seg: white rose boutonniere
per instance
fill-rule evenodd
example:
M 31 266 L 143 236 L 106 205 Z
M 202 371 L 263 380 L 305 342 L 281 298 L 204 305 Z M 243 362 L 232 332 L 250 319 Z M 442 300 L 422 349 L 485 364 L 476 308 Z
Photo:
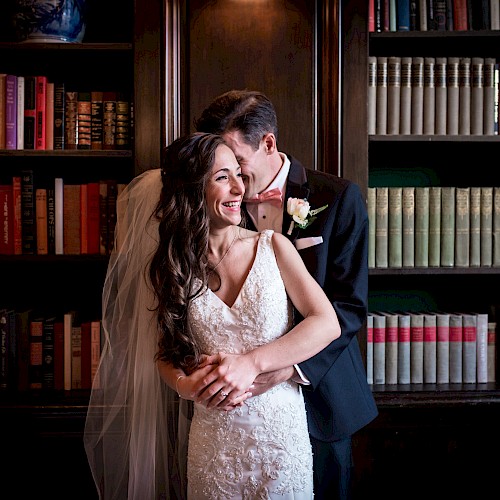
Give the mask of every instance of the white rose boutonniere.
M 307 228 L 317 217 L 314 216 L 329 206 L 325 205 L 317 209 L 311 209 L 309 202 L 305 199 L 293 198 L 289 198 L 287 202 L 287 212 L 293 219 L 288 230 L 287 234 L 290 235 L 294 229 L 295 223 L 301 229 Z

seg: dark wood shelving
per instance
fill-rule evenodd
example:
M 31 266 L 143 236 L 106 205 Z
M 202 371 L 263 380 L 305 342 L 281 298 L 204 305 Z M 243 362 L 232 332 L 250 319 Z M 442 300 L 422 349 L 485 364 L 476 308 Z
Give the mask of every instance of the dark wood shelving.
M 437 143 L 441 142 L 460 143 L 486 143 L 484 142 L 492 143 L 496 143 L 500 142 L 500 135 L 420 135 L 369 135 L 368 138 L 369 142 L 400 142 L 423 143 Z
M 80 150 L 76 149 L 70 150 L 25 150 L 0 150 L 0 157 L 4 156 L 31 157 L 96 157 L 107 158 L 111 157 L 116 158 L 130 158 L 134 155 L 131 150 Z
M 373 268 L 369 270 L 369 275 L 374 276 L 423 275 L 492 275 L 500 276 L 500 268 L 494 267 L 455 267 L 451 268 L 441 267 L 415 267 L 413 268 Z
M 67 52 L 78 51 L 113 51 L 117 52 L 122 51 L 132 51 L 133 47 L 132 43 L 55 43 L 11 42 L 0 42 L 0 50 L 17 51 L 43 51 L 44 53 L 48 51 L 63 51 Z

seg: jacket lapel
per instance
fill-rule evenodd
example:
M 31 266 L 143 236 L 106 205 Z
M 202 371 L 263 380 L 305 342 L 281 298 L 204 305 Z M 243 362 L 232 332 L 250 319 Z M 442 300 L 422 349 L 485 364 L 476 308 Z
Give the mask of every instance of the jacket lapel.
M 307 179 L 306 170 L 300 163 L 300 162 L 291 156 L 289 156 L 291 164 L 287 181 L 286 194 L 284 202 L 284 211 L 283 218 L 282 233 L 288 237 L 293 242 L 297 239 L 299 230 L 299 229 L 296 225 L 289 236 L 288 231 L 293 218 L 287 213 L 287 200 L 290 198 L 308 199 L 310 190 L 307 184 Z

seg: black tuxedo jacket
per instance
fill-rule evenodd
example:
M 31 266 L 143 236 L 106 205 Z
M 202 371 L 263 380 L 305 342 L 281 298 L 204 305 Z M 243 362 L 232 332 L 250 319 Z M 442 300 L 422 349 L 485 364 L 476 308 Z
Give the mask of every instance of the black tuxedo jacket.
M 305 168 L 293 157 L 289 156 L 291 163 L 284 202 L 284 212 L 282 233 L 286 235 L 292 218 L 286 213 L 286 201 L 291 197 L 308 199 L 312 209 L 328 205 L 306 229 L 295 228 L 289 238 L 294 242 L 300 238 L 322 236 L 323 243 L 298 250 L 309 271 L 327 294 L 337 313 L 341 328 L 341 337 L 315 356 L 299 365 L 312 384 L 304 387 L 309 431 L 314 438 L 324 441 L 332 441 L 348 437 L 374 419 L 378 412 L 367 378 L 356 335 L 366 320 L 368 293 L 368 220 L 366 206 L 358 186 L 350 181 L 325 173 Z

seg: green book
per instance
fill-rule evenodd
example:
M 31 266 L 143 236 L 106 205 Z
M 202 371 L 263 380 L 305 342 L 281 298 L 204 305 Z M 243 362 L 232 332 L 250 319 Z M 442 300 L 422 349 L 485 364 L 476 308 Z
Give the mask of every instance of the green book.
M 414 248 L 415 240 L 414 226 L 415 220 L 415 188 L 412 186 L 402 188 L 402 262 L 404 267 L 415 267 L 415 246 Z
M 367 210 L 369 222 L 369 235 L 368 258 L 368 264 L 369 268 L 375 268 L 375 246 L 376 224 L 376 188 L 372 187 L 367 187 Z
M 441 190 L 441 267 L 454 267 L 455 243 L 455 187 L 443 186 Z
M 456 230 L 455 239 L 455 267 L 468 267 L 470 262 L 470 188 L 468 187 L 463 188 L 457 187 L 456 190 L 456 211 L 455 226 Z
M 480 216 L 480 265 L 483 267 L 490 267 L 492 264 L 492 238 L 493 204 L 492 206 L 493 198 L 493 187 L 481 187 Z
M 429 188 L 429 267 L 440 267 L 440 254 L 441 214 L 441 187 L 437 186 L 434 186 Z
M 402 267 L 402 187 L 389 187 L 389 210 L 388 233 L 388 251 L 389 267 L 394 268 Z
M 469 226 L 470 234 L 470 245 L 469 266 L 474 267 L 480 267 L 480 221 L 481 187 L 470 187 L 470 222 Z
M 429 187 L 419 186 L 415 188 L 415 267 L 428 267 L 429 263 Z
M 388 187 L 376 187 L 376 241 L 375 250 L 376 268 L 388 268 Z

